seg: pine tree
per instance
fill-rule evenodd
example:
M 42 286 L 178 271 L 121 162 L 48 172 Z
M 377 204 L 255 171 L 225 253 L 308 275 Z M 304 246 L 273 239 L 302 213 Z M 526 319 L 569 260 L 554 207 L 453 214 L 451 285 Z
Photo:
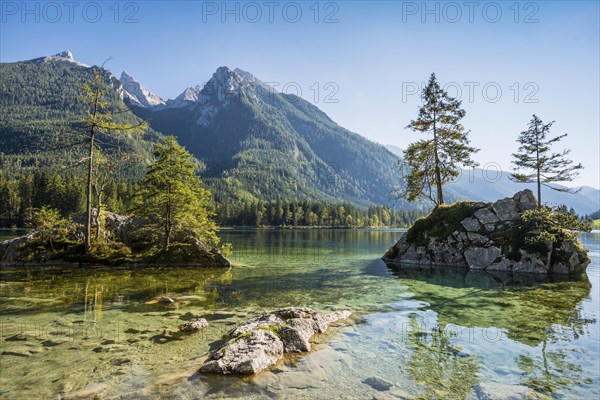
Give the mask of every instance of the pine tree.
M 545 186 L 551 189 L 568 193 L 570 189 L 553 186 L 549 183 L 571 181 L 579 175 L 578 171 L 584 167 L 580 164 L 574 165 L 572 161 L 565 158 L 571 151 L 566 149 L 559 153 L 551 153 L 551 145 L 559 141 L 568 135 L 564 134 L 550 139 L 546 138 L 554 121 L 544 125 L 541 119 L 533 115 L 527 130 L 522 132 L 517 140 L 520 145 L 518 152 L 511 155 L 516 159 L 511 163 L 516 167 L 516 172 L 511 175 L 511 179 L 518 182 L 527 183 L 536 183 L 537 189 L 538 209 L 542 205 L 541 187 Z
M 81 99 L 87 108 L 84 120 L 87 134 L 86 143 L 88 146 L 88 164 L 86 194 L 86 213 L 85 236 L 85 246 L 86 252 L 90 252 L 91 242 L 92 208 L 92 182 L 94 174 L 94 151 L 96 134 L 101 133 L 108 134 L 127 131 L 130 132 L 137 132 L 145 129 L 147 123 L 143 122 L 135 125 L 131 124 L 121 124 L 113 122 L 113 118 L 109 108 L 109 103 L 105 97 L 109 86 L 105 81 L 106 79 L 100 68 L 93 68 L 94 77 L 81 86 Z
M 471 147 L 463 126 L 460 121 L 465 115 L 465 111 L 461 108 L 461 101 L 451 98 L 439 85 L 433 72 L 421 96 L 423 103 L 419 110 L 418 118 L 411 121 L 407 128 L 417 132 L 432 134 L 431 138 L 423 139 L 409 145 L 404 152 L 404 157 L 408 171 L 404 179 L 404 187 L 401 197 L 405 197 L 408 201 L 414 201 L 421 197 L 429 199 L 437 205 L 444 205 L 443 185 L 459 175 L 458 165 L 469 166 L 478 165 L 469 156 L 479 150 Z
M 194 239 L 200 239 L 210 246 L 216 246 L 219 240 L 216 235 L 217 228 L 213 219 L 211 193 L 202 187 L 201 179 L 195 174 L 197 166 L 192 157 L 184 148 L 178 145 L 175 137 L 170 136 L 155 147 L 154 154 L 157 158 L 150 167 L 135 196 L 133 210 L 135 215 L 150 222 L 149 235 L 155 243 L 159 243 L 163 251 L 168 251 L 171 246 L 189 242 Z

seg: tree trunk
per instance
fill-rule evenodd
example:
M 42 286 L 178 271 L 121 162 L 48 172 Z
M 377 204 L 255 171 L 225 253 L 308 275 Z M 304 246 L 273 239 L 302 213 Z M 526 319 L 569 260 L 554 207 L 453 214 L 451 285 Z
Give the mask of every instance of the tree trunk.
M 541 208 L 541 190 L 540 173 L 539 169 L 538 167 L 537 174 L 537 192 L 538 204 L 538 208 Z
M 165 252 L 167 252 L 169 248 L 170 244 L 171 224 L 171 199 L 170 195 L 171 193 L 171 188 L 172 187 L 168 186 L 167 208 L 166 212 L 165 231 Z
M 91 246 L 91 233 L 92 211 L 92 185 L 93 163 L 94 134 L 93 126 L 90 130 L 89 159 L 88 164 L 87 186 L 86 193 L 86 215 L 85 238 L 85 249 L 86 253 L 89 253 Z
M 539 157 L 539 150 L 540 146 L 539 139 L 539 134 L 537 124 L 536 122 L 536 161 L 537 183 L 537 198 L 538 202 L 537 207 L 538 209 L 541 208 L 541 179 L 540 175 L 541 173 L 540 171 L 541 167 Z
M 95 221 L 96 225 L 96 229 L 95 236 L 96 240 L 99 239 L 100 231 L 101 208 L 102 207 L 101 198 L 101 190 L 97 195 L 97 209 Z
M 437 196 L 437 205 L 441 205 L 444 204 L 444 200 L 443 196 L 441 178 L 440 163 L 438 153 L 438 142 L 437 137 L 436 122 L 435 120 L 436 116 L 434 112 L 433 132 L 434 136 L 434 147 L 435 169 L 435 176 Z

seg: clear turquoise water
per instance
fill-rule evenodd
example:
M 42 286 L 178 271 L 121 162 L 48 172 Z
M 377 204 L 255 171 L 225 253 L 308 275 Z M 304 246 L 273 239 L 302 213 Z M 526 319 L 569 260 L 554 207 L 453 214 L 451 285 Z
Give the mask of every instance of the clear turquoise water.
M 369 399 L 378 394 L 396 398 L 477 398 L 476 385 L 523 385 L 549 397 L 571 399 L 597 398 L 600 394 L 599 385 L 600 233 L 583 234 L 582 241 L 591 251 L 587 276 L 574 280 L 518 278 L 457 270 L 423 271 L 408 268 L 390 269 L 378 258 L 403 232 L 394 230 L 222 230 L 223 239 L 234 244 L 234 269 L 126 269 L 90 268 L 83 270 L 51 269 L 19 271 L 2 269 L 0 289 L 1 356 L 0 397 L 10 399 L 87 397 L 97 393 L 107 398 L 346 398 Z M 196 371 L 209 350 L 215 348 L 228 330 L 256 313 L 286 306 L 308 306 L 317 309 L 347 309 L 356 313 L 354 320 L 319 337 L 312 353 L 287 358 L 272 369 L 248 378 L 203 376 Z M 200 315 L 210 322 L 208 332 L 175 340 L 162 333 Z M 396 384 L 383 394 L 362 382 L 373 375 Z M 178 299 L 174 307 L 156 302 L 164 295 Z

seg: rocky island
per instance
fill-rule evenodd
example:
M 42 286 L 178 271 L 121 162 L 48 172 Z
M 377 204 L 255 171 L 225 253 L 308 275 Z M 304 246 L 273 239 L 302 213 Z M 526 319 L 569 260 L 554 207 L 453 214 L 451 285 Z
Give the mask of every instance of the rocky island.
M 27 265 L 37 266 L 46 264 L 57 265 L 105 264 L 112 265 L 118 264 L 133 265 L 206 266 L 231 267 L 231 263 L 218 249 L 208 244 L 200 238 L 190 234 L 182 237 L 178 246 L 174 246 L 168 251 L 153 251 L 144 236 L 146 221 L 130 216 L 125 216 L 105 211 L 102 226 L 102 235 L 105 245 L 99 250 L 86 255 L 82 242 L 83 232 L 82 215 L 76 216 L 71 223 L 63 221 L 52 225 L 47 229 L 34 230 L 23 236 L 0 242 L 0 266 Z
M 460 267 L 478 270 L 499 271 L 519 273 L 552 274 L 572 275 L 583 272 L 590 261 L 586 250 L 580 244 L 576 235 L 556 223 L 554 213 L 546 208 L 535 214 L 537 202 L 531 190 L 524 190 L 509 198 L 505 198 L 492 203 L 476 202 L 461 202 L 448 206 L 437 207 L 427 216 L 416 221 L 401 239 L 384 254 L 383 260 L 388 263 L 408 264 L 423 267 L 441 266 L 446 267 Z

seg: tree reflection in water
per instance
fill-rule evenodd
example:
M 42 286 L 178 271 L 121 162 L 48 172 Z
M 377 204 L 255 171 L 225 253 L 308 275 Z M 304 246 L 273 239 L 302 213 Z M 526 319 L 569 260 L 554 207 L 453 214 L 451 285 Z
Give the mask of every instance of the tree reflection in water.
M 581 303 L 590 294 L 591 284 L 586 275 L 575 278 L 501 274 L 457 269 L 419 269 L 408 267 L 390 266 L 394 274 L 401 278 L 415 298 L 429 304 L 429 308 L 437 314 L 437 327 L 425 330 L 416 316 L 411 316 L 411 324 L 415 324 L 407 336 L 414 351 L 411 358 L 411 373 L 416 382 L 423 385 L 425 397 L 444 398 L 465 398 L 477 383 L 478 363 L 474 356 L 462 355 L 460 349 L 453 345 L 452 331 L 446 328 L 452 325 L 467 330 L 473 327 L 501 330 L 508 339 L 527 345 L 531 349 L 525 354 L 517 354 L 514 361 L 520 375 L 522 384 L 547 395 L 560 394 L 562 388 L 593 384 L 593 376 L 587 376 L 583 367 L 575 363 L 579 349 L 571 351 L 566 347 L 573 341 L 589 334 L 589 326 L 596 322 L 583 317 Z

